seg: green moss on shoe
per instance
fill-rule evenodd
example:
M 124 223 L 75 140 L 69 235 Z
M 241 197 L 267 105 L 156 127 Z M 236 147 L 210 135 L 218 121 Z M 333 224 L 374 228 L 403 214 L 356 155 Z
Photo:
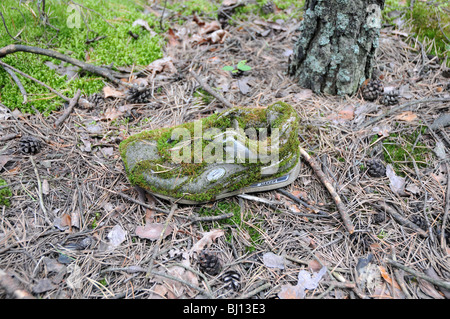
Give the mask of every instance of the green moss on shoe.
M 280 161 L 278 171 L 269 177 L 261 176 L 261 168 L 266 167 L 268 163 L 248 161 L 235 163 L 241 166 L 239 170 L 231 172 L 229 176 L 219 184 L 211 183 L 201 192 L 183 193 L 182 189 L 197 179 L 209 167 L 207 162 L 203 159 L 199 162 L 195 162 L 196 158 L 192 150 L 191 155 L 191 161 L 187 163 L 183 162 L 179 164 L 173 163 L 170 149 L 183 140 L 175 141 L 171 140 L 173 130 L 179 128 L 187 129 L 192 140 L 197 122 L 190 122 L 174 127 L 141 132 L 130 137 L 122 142 L 119 147 L 120 152 L 128 178 L 131 183 L 154 193 L 174 198 L 181 198 L 198 202 L 214 200 L 215 196 L 225 191 L 233 192 L 265 179 L 271 179 L 283 176 L 297 163 L 299 157 L 298 122 L 298 115 L 291 106 L 279 101 L 268 108 L 233 108 L 217 114 L 212 115 L 201 120 L 203 135 L 209 128 L 216 128 L 223 132 L 228 128 L 232 128 L 237 124 L 243 130 L 250 128 L 267 127 L 270 114 L 274 117 L 271 121 L 272 129 L 279 126 L 281 132 L 285 128 L 285 134 L 279 137 L 284 143 L 279 149 L 278 157 Z M 147 179 L 151 176 L 159 181 L 166 180 L 162 183 L 168 186 L 159 186 Z M 151 156 L 138 154 L 143 152 L 143 147 L 152 149 Z M 204 139 L 201 145 L 202 155 L 210 142 Z M 195 140 L 188 147 L 195 150 Z M 134 155 L 132 160 L 128 159 L 129 153 Z M 270 134 L 266 143 L 271 144 Z M 247 143 L 251 143 L 251 139 L 247 139 Z

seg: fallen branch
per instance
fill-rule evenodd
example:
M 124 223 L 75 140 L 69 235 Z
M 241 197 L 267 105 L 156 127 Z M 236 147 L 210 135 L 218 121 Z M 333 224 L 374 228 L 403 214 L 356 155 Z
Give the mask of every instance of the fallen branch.
M 382 201 L 380 201 L 376 203 L 378 204 L 373 204 L 374 207 L 380 210 L 384 210 L 384 211 L 389 213 L 398 223 L 402 225 L 410 228 L 417 232 L 421 237 L 428 237 L 428 233 L 423 230 L 418 226 L 410 221 L 406 219 L 400 214 L 392 207 L 386 203 Z
M 36 47 L 23 45 L 18 45 L 12 44 L 7 46 L 0 49 L 0 59 L 10 54 L 18 52 L 25 52 L 37 54 L 46 56 L 54 58 L 71 64 L 79 67 L 86 71 L 103 77 L 118 85 L 124 85 L 129 87 L 133 86 L 131 84 L 123 82 L 117 79 L 121 77 L 120 73 L 112 71 L 106 68 L 96 66 L 73 58 L 55 51 Z
M 191 75 L 193 76 L 202 88 L 217 99 L 223 104 L 229 108 L 233 108 L 234 106 L 227 100 L 218 93 L 215 91 L 207 84 L 202 81 L 199 76 L 192 71 L 190 70 Z
M 35 297 L 33 296 L 28 292 L 22 289 L 19 285 L 14 279 L 14 278 L 1 269 L 0 270 L 0 288 L 1 286 L 5 290 L 7 294 L 12 296 L 17 299 L 35 299 Z
M 417 277 L 425 280 L 437 286 L 441 287 L 445 289 L 450 290 L 450 282 L 437 279 L 433 278 L 406 266 L 402 264 L 398 263 L 398 262 L 388 258 L 388 259 L 385 261 L 395 267 L 399 268 Z
M 300 146 L 300 152 L 303 157 L 314 171 L 317 176 L 327 189 L 332 197 L 339 212 L 343 221 L 344 225 L 351 235 L 354 231 L 354 226 L 340 197 L 335 190 L 331 183 L 327 178 L 313 158 Z
M 70 101 L 70 99 L 52 88 L 46 84 L 23 72 L 7 64 L 0 60 L 0 65 L 4 67 L 8 68 L 17 73 L 39 84 L 55 94 L 66 101 Z
M 59 127 L 67 118 L 72 112 L 74 107 L 78 104 L 78 100 L 79 100 L 81 94 L 81 90 L 79 88 L 77 92 L 75 95 L 70 101 L 68 106 L 65 110 L 63 114 L 55 121 L 55 127 Z
M 23 97 L 23 101 L 22 104 L 26 104 L 27 102 L 27 93 L 20 80 L 14 72 L 10 69 L 8 67 L 2 66 L 4 69 L 11 77 L 14 81 L 18 87 Z

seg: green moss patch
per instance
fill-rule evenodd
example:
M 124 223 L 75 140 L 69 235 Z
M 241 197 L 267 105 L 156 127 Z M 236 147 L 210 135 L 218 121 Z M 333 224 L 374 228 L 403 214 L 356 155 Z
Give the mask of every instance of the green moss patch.
M 418 168 L 422 168 L 427 167 L 427 163 L 431 163 L 432 152 L 420 139 L 421 134 L 423 134 L 426 127 L 422 126 L 409 135 L 405 135 L 396 133 L 391 133 L 389 137 L 383 141 L 384 157 L 385 162 L 392 165 L 397 174 L 404 176 L 402 165 L 414 170 L 414 161 Z
M 37 9 L 34 3 L 23 1 L 20 6 L 16 0 L 2 0 L 0 9 L 4 16 L 8 29 L 13 36 L 23 29 L 20 37 L 23 41 L 21 44 L 51 49 L 83 61 L 97 65 L 109 65 L 113 63 L 115 67 L 134 65 L 147 65 L 162 56 L 163 39 L 159 35 L 155 35 L 137 25 L 133 27 L 133 22 L 139 19 L 145 20 L 156 33 L 160 32 L 159 27 L 159 19 L 154 16 L 142 13 L 145 1 L 119 0 L 83 0 L 78 2 L 85 8 L 67 6 L 63 1 L 46 1 L 46 7 L 50 23 L 59 29 L 57 34 L 52 28 L 43 26 L 41 22 L 35 16 Z M 62 76 L 44 64 L 47 60 L 58 65 L 61 61 L 29 53 L 16 53 L 1 59 L 6 63 L 28 74 L 49 85 L 67 96 L 73 96 L 77 90 L 81 88 L 82 94 L 89 95 L 99 91 L 104 85 L 104 79 L 85 72 L 80 72 L 81 78 L 67 82 L 67 75 Z M 18 108 L 23 112 L 33 113 L 31 104 L 39 111 L 47 113 L 60 107 L 64 101 L 34 82 L 19 76 L 28 94 L 30 102 L 26 105 L 22 105 L 22 96 L 17 86 L 6 72 L 0 67 L 0 101 L 12 109 Z M 0 48 L 14 43 L 1 23 L 0 32 Z M 88 29 L 84 21 L 88 24 L 90 40 L 99 36 L 105 36 L 105 38 L 90 43 L 86 43 Z M 130 35 L 129 30 L 140 37 L 136 40 Z M 82 15 L 77 12 L 75 8 L 80 8 Z M 14 6 L 20 10 L 10 9 Z
M 10 201 L 9 199 L 12 195 L 12 193 L 8 186 L 0 189 L 0 206 L 10 206 Z M 0 179 L 0 186 L 4 186 L 7 185 L 6 181 L 2 179 Z

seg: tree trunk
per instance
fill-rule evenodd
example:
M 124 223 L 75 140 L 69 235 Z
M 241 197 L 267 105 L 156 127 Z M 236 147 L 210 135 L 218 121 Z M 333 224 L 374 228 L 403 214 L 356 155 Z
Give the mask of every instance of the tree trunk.
M 300 86 L 311 89 L 316 93 L 323 93 L 335 95 L 353 95 L 365 80 L 371 76 L 374 59 L 378 43 L 378 39 L 381 26 L 381 11 L 384 6 L 384 0 L 306 0 L 304 18 L 300 27 L 301 34 L 294 48 L 294 52 L 288 68 L 288 73 L 298 79 Z

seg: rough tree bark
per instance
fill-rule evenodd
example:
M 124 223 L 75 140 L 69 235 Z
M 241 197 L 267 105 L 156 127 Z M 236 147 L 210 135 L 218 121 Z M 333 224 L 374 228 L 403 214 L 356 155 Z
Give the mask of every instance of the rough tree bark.
M 288 73 L 298 79 L 300 86 L 311 89 L 316 93 L 323 93 L 335 95 L 353 95 L 365 80 L 371 76 L 381 25 L 381 11 L 384 6 L 384 0 L 306 0 L 304 18 L 300 26 L 301 33 L 294 48 L 294 52 L 289 63 Z

